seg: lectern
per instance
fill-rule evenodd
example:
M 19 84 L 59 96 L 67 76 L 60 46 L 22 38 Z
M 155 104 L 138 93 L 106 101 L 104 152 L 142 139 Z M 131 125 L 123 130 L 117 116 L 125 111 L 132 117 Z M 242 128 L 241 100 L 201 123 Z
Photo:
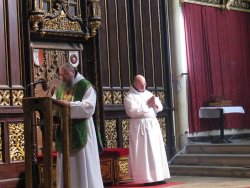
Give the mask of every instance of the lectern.
M 37 185 L 34 185 L 34 177 L 36 177 L 34 170 L 34 163 L 36 155 L 34 148 L 35 139 L 34 134 L 36 130 L 36 126 L 33 122 L 33 116 L 34 112 L 38 111 L 43 119 L 44 121 L 43 131 L 42 138 L 43 145 L 44 165 L 44 188 L 52 188 L 53 186 L 52 178 L 53 178 L 52 172 L 53 158 L 52 160 L 53 136 L 54 124 L 53 119 L 54 113 L 57 112 L 60 114 L 60 127 L 63 137 L 62 149 L 63 157 L 63 170 L 64 188 L 70 188 L 70 180 L 69 157 L 69 137 L 70 133 L 69 124 L 69 107 L 62 104 L 58 101 L 48 97 L 32 97 L 23 99 L 24 122 L 25 150 L 25 180 L 26 188 L 33 188 Z

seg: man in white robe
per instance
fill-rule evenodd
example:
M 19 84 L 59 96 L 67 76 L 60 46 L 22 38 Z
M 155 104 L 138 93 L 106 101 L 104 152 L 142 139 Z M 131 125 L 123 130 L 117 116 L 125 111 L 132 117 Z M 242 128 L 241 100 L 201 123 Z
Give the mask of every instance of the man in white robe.
M 145 183 L 156 184 L 165 183 L 165 180 L 170 177 L 166 153 L 163 141 L 163 139 L 159 123 L 156 117 L 158 112 L 162 111 L 163 107 L 158 97 L 153 96 L 153 94 L 146 89 L 146 81 L 144 77 L 138 74 L 135 78 L 128 94 L 125 98 L 124 104 L 127 115 L 132 119 L 130 119 L 129 136 L 129 158 L 128 163 L 129 167 L 129 173 L 135 183 Z
M 79 101 L 75 99 L 74 93 L 68 94 L 66 96 L 65 91 L 69 90 L 73 88 L 81 81 L 86 81 L 86 83 L 90 83 L 67 62 L 60 67 L 59 72 L 59 76 L 61 77 L 63 90 L 62 91 L 61 98 L 56 97 L 59 100 L 66 105 L 70 105 L 70 119 L 73 120 L 78 119 L 76 120 L 87 119 L 85 124 L 87 127 L 86 131 L 87 133 L 86 140 L 86 144 L 80 148 L 71 149 L 70 156 L 70 180 L 71 188 L 103 188 L 103 184 L 100 167 L 100 163 L 95 129 L 92 117 L 95 111 L 96 99 L 96 93 L 94 89 L 91 84 L 87 85 L 89 87 L 86 87 L 83 96 Z M 57 188 L 63 188 L 63 163 L 62 154 L 59 150 L 57 160 Z M 71 138 L 73 143 L 75 138 Z M 57 91 L 58 94 L 59 87 Z M 53 96 L 55 99 L 55 95 Z

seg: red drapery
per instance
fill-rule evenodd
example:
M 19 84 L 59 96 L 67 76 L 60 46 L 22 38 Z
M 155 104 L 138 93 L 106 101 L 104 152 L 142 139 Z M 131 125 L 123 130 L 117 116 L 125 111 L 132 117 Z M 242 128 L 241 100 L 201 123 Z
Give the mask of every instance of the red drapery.
M 231 11 L 210 7 L 186 3 L 183 3 L 183 10 L 185 26 L 187 52 L 188 72 L 189 94 L 189 133 L 218 129 L 218 120 L 210 119 L 199 119 L 198 114 L 199 109 L 211 95 L 215 95 L 224 96 L 232 100 L 233 105 L 243 106 L 246 114 L 234 114 L 226 115 L 225 124 L 225 128 L 235 128 L 237 129 L 250 128 L 250 41 L 250 14 L 242 12 L 230 10 Z

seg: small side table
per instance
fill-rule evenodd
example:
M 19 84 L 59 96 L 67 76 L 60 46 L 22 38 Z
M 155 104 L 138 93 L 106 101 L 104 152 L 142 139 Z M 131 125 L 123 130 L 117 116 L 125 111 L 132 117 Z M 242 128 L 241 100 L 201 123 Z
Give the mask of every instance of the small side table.
M 220 106 L 218 107 L 200 107 L 199 112 L 199 118 L 219 118 L 220 120 L 220 139 L 213 143 L 230 143 L 231 141 L 225 139 L 224 134 L 224 114 L 231 113 L 245 113 L 245 112 L 242 106 Z

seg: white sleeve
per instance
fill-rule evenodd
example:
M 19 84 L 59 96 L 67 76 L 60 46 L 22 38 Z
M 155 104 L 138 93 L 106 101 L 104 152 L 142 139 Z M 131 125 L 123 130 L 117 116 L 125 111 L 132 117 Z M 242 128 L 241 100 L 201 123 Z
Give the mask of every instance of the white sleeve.
M 142 102 L 143 101 L 138 101 L 134 99 L 133 95 L 129 95 L 125 98 L 124 103 L 125 108 L 127 115 L 131 118 L 139 118 L 139 117 L 144 115 L 145 114 L 149 111 L 148 105 L 147 105 L 146 101 Z
M 160 100 L 159 101 L 159 97 L 155 97 L 155 101 L 157 106 L 158 106 L 158 108 L 154 108 L 155 112 L 157 113 L 163 110 L 163 106 Z
M 89 118 L 93 115 L 95 111 L 96 101 L 96 93 L 93 87 L 89 87 L 86 92 L 81 101 L 78 101 L 70 102 L 70 109 L 71 119 L 76 119 Z

